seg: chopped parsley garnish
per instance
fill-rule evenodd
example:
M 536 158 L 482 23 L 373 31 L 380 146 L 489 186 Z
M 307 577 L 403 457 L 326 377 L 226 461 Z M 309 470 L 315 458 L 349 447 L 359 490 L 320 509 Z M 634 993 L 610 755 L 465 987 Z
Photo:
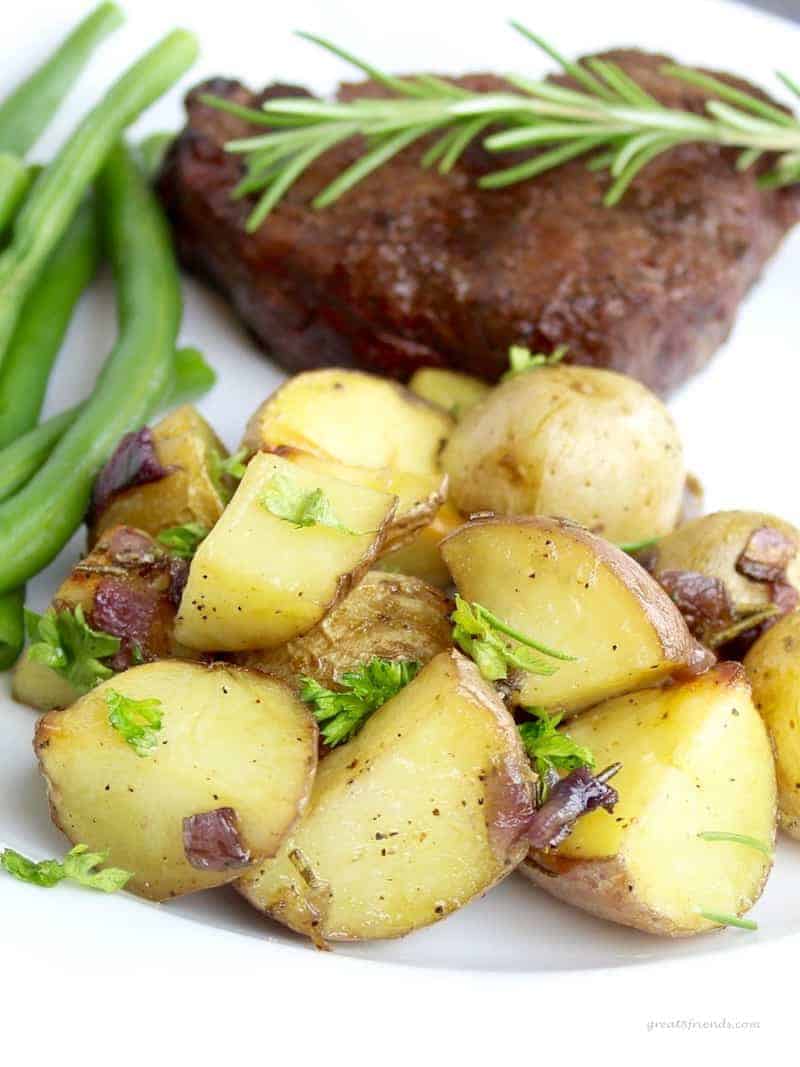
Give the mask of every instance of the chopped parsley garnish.
M 106 694 L 106 702 L 108 709 L 108 720 L 110 724 L 135 751 L 141 757 L 147 756 L 158 743 L 158 733 L 162 726 L 162 709 L 161 700 L 155 699 L 136 700 L 127 697 L 115 690 L 110 689 Z
M 338 519 L 329 500 L 321 489 L 305 490 L 284 473 L 276 472 L 267 485 L 261 498 L 262 506 L 276 517 L 289 522 L 298 528 L 302 528 L 320 525 L 351 534 L 355 533 L 343 525 Z
M 541 708 L 527 708 L 526 711 L 534 718 L 530 721 L 519 724 L 518 729 L 527 753 L 536 772 L 545 783 L 553 773 L 570 772 L 581 767 L 594 768 L 595 764 L 594 756 L 588 748 L 577 743 L 565 733 L 557 730 L 562 718 L 562 713 L 549 715 Z
M 164 546 L 173 554 L 183 559 L 192 559 L 201 543 L 209 533 L 209 528 L 199 523 L 188 523 L 182 525 L 170 527 L 160 532 L 157 536 L 158 542 Z
M 93 630 L 86 621 L 82 606 L 78 605 L 73 609 L 49 610 L 42 616 L 26 609 L 25 615 L 27 632 L 31 643 L 28 654 L 31 661 L 47 666 L 66 679 L 80 693 L 87 692 L 100 682 L 110 677 L 114 672 L 100 660 L 118 653 L 121 643 L 119 638 L 104 632 Z
M 350 739 L 361 727 L 369 716 L 394 696 L 415 677 L 421 665 L 415 661 L 391 660 L 375 657 L 362 666 L 342 674 L 339 684 L 342 688 L 338 691 L 329 690 L 310 677 L 302 677 L 301 698 L 310 705 L 312 712 L 322 728 L 322 737 L 330 748 Z
M 534 652 L 538 652 L 547 657 L 564 661 L 573 661 L 575 657 L 548 647 L 514 629 L 482 605 L 474 602 L 469 603 L 456 594 L 456 608 L 451 617 L 454 624 L 453 641 L 474 660 L 484 678 L 491 681 L 507 678 L 510 666 L 540 675 L 552 675 L 558 667 Z M 503 635 L 512 638 L 515 644 L 510 644 Z
M 658 543 L 659 538 L 652 537 L 640 541 L 629 543 L 622 543 L 617 545 L 621 550 L 629 554 L 634 554 L 645 549 L 652 547 Z
M 561 362 L 568 350 L 568 346 L 563 344 L 556 347 L 550 354 L 538 353 L 532 353 L 529 348 L 519 345 L 512 345 L 509 349 L 509 368 L 503 375 L 501 380 L 506 380 L 539 367 L 556 365 Z
M 773 854 L 772 848 L 766 843 L 752 836 L 729 832 L 719 831 L 706 831 L 697 834 L 700 839 L 710 842 L 723 842 L 736 843 L 756 850 L 771 858 Z
M 215 448 L 208 453 L 208 466 L 210 477 L 220 496 L 226 504 L 234 493 L 229 481 L 240 482 L 244 475 L 246 470 L 245 460 L 248 455 L 248 449 L 243 448 L 225 459 Z
M 50 859 L 36 862 L 11 849 L 4 849 L 0 855 L 0 865 L 9 874 L 21 881 L 49 889 L 65 879 L 86 887 L 108 893 L 114 892 L 124 887 L 132 876 L 132 872 L 113 867 L 98 869 L 108 859 L 108 852 L 89 852 L 86 844 L 76 844 L 61 861 Z

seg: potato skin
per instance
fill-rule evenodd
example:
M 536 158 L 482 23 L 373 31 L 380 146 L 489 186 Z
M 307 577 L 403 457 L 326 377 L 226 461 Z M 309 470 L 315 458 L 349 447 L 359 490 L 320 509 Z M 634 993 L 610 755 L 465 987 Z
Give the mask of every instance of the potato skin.
M 310 676 L 326 687 L 334 686 L 343 673 L 378 657 L 393 660 L 413 660 L 423 665 L 440 652 L 452 646 L 452 625 L 449 618 L 453 605 L 447 596 L 416 578 L 372 571 L 368 573 L 340 604 L 335 608 L 310 632 L 276 649 L 240 654 L 236 660 L 246 666 L 265 671 L 297 689 L 301 676 Z
M 451 584 L 451 576 L 443 559 L 440 547 L 446 537 L 464 523 L 465 519 L 449 502 L 445 502 L 438 510 L 432 521 L 420 530 L 410 542 L 381 555 L 375 566 L 379 570 L 392 573 L 417 577 L 430 585 L 446 590 Z
M 129 488 L 115 495 L 106 508 L 93 519 L 87 534 L 90 549 L 106 530 L 118 525 L 132 526 L 154 535 L 169 527 L 191 523 L 198 523 L 208 528 L 213 526 L 225 506 L 225 501 L 211 473 L 209 456 L 213 451 L 223 458 L 227 457 L 228 451 L 205 419 L 190 405 L 183 405 L 170 413 L 152 428 L 157 459 L 170 473 L 157 481 Z
M 800 710 L 800 612 L 794 612 L 780 620 L 757 640 L 745 657 L 744 665 L 751 683 L 755 705 L 764 720 L 771 739 L 775 755 L 778 789 L 778 817 L 781 828 L 794 839 L 800 840 Z
M 506 515 L 555 515 L 569 518 L 619 544 L 665 535 L 674 528 L 681 504 L 685 474 L 681 444 L 671 416 L 658 398 L 641 384 L 625 376 L 595 368 L 558 365 L 519 374 L 498 385 L 488 397 L 470 409 L 456 427 L 442 454 L 442 465 L 450 479 L 450 500 L 464 515 L 487 510 Z
M 285 685 L 258 672 L 223 663 L 208 666 L 172 660 L 138 666 L 99 685 L 67 709 L 47 712 L 37 724 L 33 746 L 47 785 L 52 819 L 73 844 L 84 843 L 94 850 L 109 850 L 109 862 L 133 872 L 128 888 L 150 900 L 162 900 L 232 882 L 248 866 L 274 854 L 305 809 L 316 770 L 318 739 L 317 725 L 308 710 Z M 187 858 L 184 819 L 226 807 L 235 813 L 245 860 L 225 867 L 199 867 Z M 139 756 L 109 723 L 106 696 L 111 689 L 135 700 L 155 698 L 161 702 L 163 720 L 156 747 L 146 756 Z
M 572 836 L 552 851 L 532 851 L 520 869 L 529 880 L 559 899 L 605 919 L 662 936 L 685 937 L 715 929 L 717 925 L 699 914 L 699 909 L 742 915 L 759 899 L 773 863 L 744 844 L 697 841 L 702 831 L 715 830 L 751 834 L 772 848 L 775 834 L 775 778 L 768 738 L 750 698 L 749 688 L 742 665 L 724 662 L 693 681 L 661 690 L 646 690 L 599 705 L 569 728 L 570 736 L 591 748 L 600 766 L 618 759 L 622 765 L 614 783 L 620 798 L 613 814 L 597 812 L 580 819 Z M 705 849 L 740 850 L 729 854 L 697 852 Z

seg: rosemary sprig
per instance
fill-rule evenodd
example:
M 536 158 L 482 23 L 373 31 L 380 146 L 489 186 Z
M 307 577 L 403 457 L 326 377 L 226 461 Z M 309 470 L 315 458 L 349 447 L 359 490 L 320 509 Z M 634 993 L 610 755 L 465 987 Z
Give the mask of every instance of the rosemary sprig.
M 397 79 L 324 39 L 304 32 L 299 35 L 345 60 L 388 91 L 386 97 L 358 99 L 344 103 L 307 98 L 271 99 L 258 111 L 206 94 L 203 102 L 268 128 L 264 134 L 228 142 L 226 150 L 246 156 L 246 174 L 233 193 L 237 199 L 259 191 L 260 198 L 248 220 L 247 229 L 254 232 L 285 194 L 319 156 L 356 135 L 364 139 L 364 152 L 311 200 L 318 210 L 332 204 L 361 180 L 422 137 L 438 134 L 421 158 L 422 165 L 448 174 L 470 143 L 495 128 L 482 142 L 492 152 L 537 148 L 544 150 L 521 162 L 479 178 L 479 186 L 497 189 L 529 178 L 578 157 L 592 155 L 588 165 L 594 170 L 608 170 L 612 180 L 604 199 L 608 206 L 618 203 L 633 180 L 652 159 L 676 145 L 698 142 L 739 148 L 738 168 L 747 170 L 766 152 L 776 153 L 775 165 L 758 179 L 765 188 L 800 182 L 800 122 L 795 116 L 701 72 L 676 65 L 666 65 L 662 72 L 709 92 L 705 115 L 663 106 L 615 63 L 591 57 L 584 63 L 569 61 L 541 38 L 514 21 L 511 25 L 558 64 L 579 85 L 576 89 L 513 75 L 506 77 L 517 92 L 474 93 L 427 74 Z M 786 74 L 777 74 L 789 92 L 800 98 L 800 85 Z

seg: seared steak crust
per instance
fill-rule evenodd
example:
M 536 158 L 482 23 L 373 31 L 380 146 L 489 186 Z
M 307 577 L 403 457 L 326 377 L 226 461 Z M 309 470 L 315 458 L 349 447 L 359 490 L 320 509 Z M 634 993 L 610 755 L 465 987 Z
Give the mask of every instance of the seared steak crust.
M 309 200 L 359 153 L 351 141 L 316 162 L 254 236 L 243 230 L 253 200 L 231 201 L 230 192 L 243 173 L 241 160 L 223 151 L 225 141 L 254 132 L 247 123 L 201 104 L 198 94 L 205 90 L 251 105 L 270 97 L 305 93 L 296 87 L 273 86 L 257 97 L 235 81 L 216 79 L 193 90 L 187 98 L 188 124 L 170 150 L 158 183 L 186 266 L 209 279 L 231 299 L 242 319 L 279 364 L 292 371 L 327 365 L 356 365 L 404 379 L 420 365 L 449 366 L 493 380 L 506 368 L 508 345 L 519 342 L 544 351 L 566 342 L 571 361 L 625 371 L 663 394 L 701 368 L 728 334 L 738 305 L 787 230 L 800 218 L 800 187 L 766 192 L 757 188 L 754 171 L 739 175 L 734 168 L 735 153 L 712 146 L 683 145 L 649 164 L 616 208 L 602 205 L 609 176 L 588 171 L 582 159 L 505 190 L 481 191 L 474 179 L 515 159 L 491 155 L 473 144 L 456 170 L 446 177 L 418 166 L 423 147 L 412 147 L 322 212 L 309 208 Z M 703 92 L 660 73 L 667 57 L 632 51 L 606 53 L 663 103 L 702 110 Z M 469 88 L 497 89 L 505 84 L 486 74 L 458 80 Z M 343 99 L 376 91 L 373 85 L 342 86 Z

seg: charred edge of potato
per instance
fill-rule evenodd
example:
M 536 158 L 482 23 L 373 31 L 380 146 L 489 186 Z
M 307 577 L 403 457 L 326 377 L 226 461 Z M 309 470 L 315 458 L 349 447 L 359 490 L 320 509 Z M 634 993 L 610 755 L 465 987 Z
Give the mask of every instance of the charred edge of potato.
M 44 780 L 50 818 L 54 826 L 74 845 L 88 843 L 75 836 L 59 811 L 63 804 L 63 791 L 53 781 L 46 766 L 47 750 L 60 733 L 59 725 L 81 701 L 98 696 L 98 690 L 125 687 L 125 676 L 117 676 L 80 697 L 72 707 L 54 708 L 41 715 L 36 723 L 32 745 L 38 768 Z M 303 789 L 296 795 L 292 817 L 280 829 L 280 837 L 270 851 L 252 848 L 246 837 L 238 835 L 248 855 L 248 869 L 276 855 L 286 838 L 301 820 L 311 798 L 319 757 L 319 730 L 314 716 L 299 702 L 305 713 L 303 723 L 309 734 L 308 754 L 305 763 Z M 192 866 L 186 854 L 184 837 L 183 856 L 187 863 L 187 883 L 167 892 L 156 892 L 141 884 L 136 869 L 127 889 L 139 896 L 158 902 L 232 882 L 242 874 L 242 870 L 231 869 L 222 876 Z M 138 666 L 125 673 L 172 666 L 202 672 L 206 675 L 235 673 L 262 682 L 270 681 L 296 698 L 290 687 L 280 679 L 247 667 L 221 662 L 199 664 L 194 661 L 168 660 Z M 128 784 L 127 791 L 134 794 L 134 788 Z
M 585 545 L 606 564 L 611 572 L 627 587 L 642 606 L 649 621 L 661 643 L 665 659 L 676 662 L 687 661 L 686 672 L 689 676 L 702 673 L 715 663 L 715 656 L 690 635 L 682 615 L 668 594 L 635 559 L 615 545 L 568 519 L 532 516 L 504 517 L 488 513 L 471 517 L 466 525 L 471 527 L 500 526 L 511 523 L 544 531 L 553 530 Z M 443 546 L 458 535 L 463 526 L 443 539 Z
M 344 671 L 353 669 L 375 658 L 414 660 L 424 664 L 439 652 L 452 646 L 451 601 L 445 594 L 414 577 L 370 570 L 341 603 L 306 634 L 274 649 L 235 654 L 235 661 L 278 677 L 297 689 L 301 676 L 309 676 L 328 687 L 336 684 Z

